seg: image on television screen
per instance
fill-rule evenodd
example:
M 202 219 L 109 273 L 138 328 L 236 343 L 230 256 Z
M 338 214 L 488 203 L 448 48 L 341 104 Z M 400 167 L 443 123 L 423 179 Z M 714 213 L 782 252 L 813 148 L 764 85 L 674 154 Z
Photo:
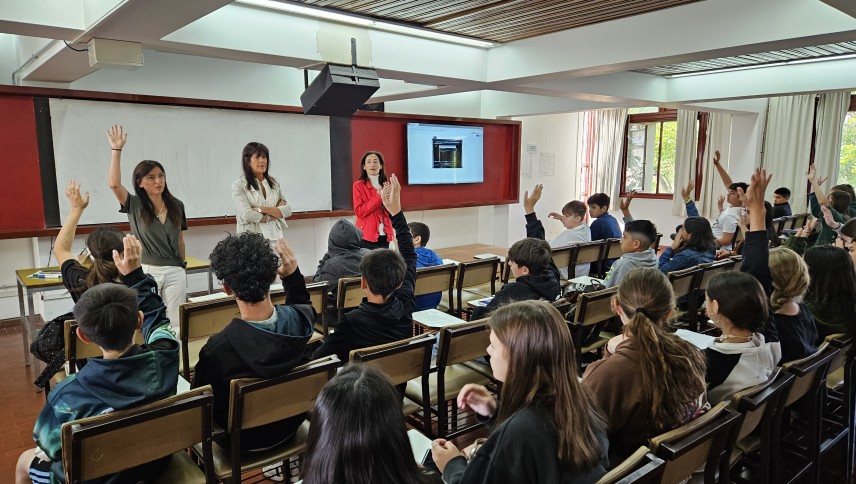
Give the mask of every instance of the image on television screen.
M 457 139 L 442 139 L 435 137 L 433 139 L 433 168 L 462 168 L 463 144 L 463 140 Z

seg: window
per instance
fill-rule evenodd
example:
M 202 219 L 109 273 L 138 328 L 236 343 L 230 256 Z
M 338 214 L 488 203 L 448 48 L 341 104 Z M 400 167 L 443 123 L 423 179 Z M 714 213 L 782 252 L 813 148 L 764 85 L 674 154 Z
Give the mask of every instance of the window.
M 856 186 L 856 96 L 852 96 L 850 110 L 846 115 L 843 127 L 842 136 L 842 143 L 840 151 L 840 161 L 838 179 L 839 184 L 845 183 Z
M 623 192 L 634 191 L 651 194 L 672 194 L 675 169 L 675 149 L 677 130 L 677 121 L 658 121 L 657 122 L 629 123 L 627 133 L 625 172 L 625 180 Z

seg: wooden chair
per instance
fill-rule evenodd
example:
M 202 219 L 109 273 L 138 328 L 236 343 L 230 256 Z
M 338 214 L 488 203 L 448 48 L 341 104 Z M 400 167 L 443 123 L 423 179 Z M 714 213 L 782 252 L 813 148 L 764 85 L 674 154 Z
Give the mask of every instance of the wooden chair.
M 444 328 L 441 333 L 435 371 L 431 373 L 428 379 L 429 395 L 429 404 L 437 406 L 437 431 L 434 435 L 444 438 L 452 438 L 467 432 L 482 424 L 476 423 L 463 427 L 458 425 L 457 416 L 458 412 L 456 398 L 461 388 L 468 383 L 487 385 L 491 383 L 491 378 L 485 374 L 490 369 L 478 371 L 470 363 L 474 360 L 487 354 L 486 349 L 489 344 L 489 329 L 485 320 L 480 320 L 475 322 Z M 407 382 L 406 396 L 415 401 L 422 399 L 423 379 L 419 378 Z
M 416 272 L 415 288 L 414 295 L 417 296 L 441 292 L 445 292 L 448 301 L 453 301 L 453 293 L 457 271 L 457 264 L 447 264 L 445 265 L 419 268 Z M 446 311 L 453 315 L 453 310 L 452 305 L 446 306 Z
M 822 418 L 826 388 L 827 371 L 830 364 L 839 354 L 839 350 L 824 342 L 814 355 L 798 360 L 792 361 L 782 365 L 783 370 L 795 376 L 794 384 L 785 399 L 785 407 L 797 409 L 784 415 L 783 420 L 778 455 L 772 469 L 771 482 L 816 482 L 819 471 Z
M 701 332 L 701 326 L 699 322 L 699 311 L 707 288 L 711 279 L 716 275 L 726 271 L 733 270 L 735 263 L 732 259 L 726 259 L 700 265 L 701 272 L 698 276 L 698 281 L 694 290 L 688 302 L 688 314 L 689 330 L 696 332 Z
M 698 469 L 704 467 L 704 483 L 709 484 L 716 482 L 728 482 L 727 467 L 722 465 L 723 456 L 730 454 L 729 437 L 732 427 L 739 424 L 742 417 L 739 413 L 729 410 L 726 402 L 721 402 L 705 414 L 675 429 L 650 439 L 649 446 L 654 454 L 665 461 L 663 476 L 660 482 L 664 484 L 676 484 L 691 476 Z M 716 474 L 719 470 L 718 480 Z M 722 468 L 726 469 L 724 474 Z
M 102 357 L 103 354 L 100 347 L 93 343 L 87 343 L 80 339 L 76 333 L 78 326 L 74 320 L 65 320 L 64 325 L 65 357 L 68 364 L 67 374 L 75 374 L 78 370 L 78 361 L 89 358 Z M 141 331 L 137 330 L 134 334 L 134 343 L 139 344 L 144 344 Z
M 667 276 L 672 286 L 674 294 L 676 299 L 689 296 L 695 293 L 698 283 L 699 277 L 703 271 L 703 268 L 697 266 L 668 273 Z
M 580 294 L 573 315 L 568 312 L 567 319 L 574 346 L 578 369 L 578 373 L 582 374 L 582 355 L 602 348 L 615 334 L 599 331 L 597 326 L 610 320 L 616 316 L 611 304 L 612 298 L 617 291 L 617 287 L 612 287 L 603 290 Z M 584 339 L 593 331 L 598 331 L 598 336 L 594 341 L 584 346 Z
M 563 269 L 569 270 L 573 253 L 575 248 L 572 244 L 567 246 L 552 248 L 551 251 L 553 262 L 560 271 Z M 573 277 L 569 271 L 569 278 L 573 278 Z
M 584 264 L 589 264 L 590 268 L 589 273 L 595 273 L 599 274 L 600 269 L 599 265 L 603 257 L 604 250 L 606 249 L 606 241 L 601 240 L 597 241 L 576 244 L 572 246 L 574 248 L 572 252 L 568 267 L 568 275 L 569 279 L 573 278 L 576 270 L 576 266 Z
M 411 338 L 388 344 L 352 350 L 349 355 L 349 361 L 354 362 L 360 362 L 376 368 L 386 374 L 394 385 L 402 385 L 411 380 L 422 379 L 422 398 L 414 401 L 405 396 L 403 410 L 405 417 L 422 410 L 421 422 L 416 419 L 417 427 L 428 435 L 434 435 L 431 431 L 431 419 L 429 397 L 428 376 L 430 371 L 432 348 L 436 338 L 434 334 L 415 336 Z
M 290 459 L 304 453 L 309 424 L 305 421 L 298 429 L 294 437 L 284 444 L 263 451 L 241 454 L 240 449 L 242 431 L 287 419 L 311 411 L 317 396 L 328 381 L 334 376 L 341 363 L 337 356 L 329 356 L 300 366 L 283 376 L 270 379 L 232 379 L 230 386 L 230 404 L 227 429 L 228 435 L 228 447 L 214 442 L 212 448 L 214 474 L 218 481 L 230 482 L 239 481 L 242 473 Z M 197 445 L 193 447 L 198 456 L 202 449 Z
M 327 319 L 327 298 L 330 288 L 330 284 L 324 280 L 320 282 L 307 284 L 306 287 L 310 295 L 311 303 L 316 312 L 316 320 L 314 326 L 315 330 L 325 337 L 329 334 L 329 327 Z M 270 292 L 271 299 L 274 304 L 286 304 L 284 289 Z
M 596 484 L 627 484 L 631 483 L 640 484 L 658 484 L 665 468 L 665 462 L 659 458 L 650 453 L 650 449 L 646 446 L 642 446 L 622 462 L 616 465 L 596 482 Z
M 350 278 L 340 278 L 338 282 L 337 297 L 337 318 L 339 322 L 343 321 L 345 312 L 358 307 L 365 296 L 364 292 L 361 288 L 361 277 L 352 277 Z
M 743 414 L 743 420 L 732 434 L 731 442 L 733 449 L 728 459 L 723 462 L 729 466 L 729 475 L 732 481 L 744 483 L 770 482 L 772 458 L 776 451 L 784 399 L 794 382 L 794 376 L 777 368 L 765 383 L 744 390 L 732 395 L 729 408 Z
M 191 374 L 198 360 L 200 351 L 207 341 L 209 337 L 220 332 L 235 318 L 240 318 L 240 311 L 233 297 L 227 296 L 219 299 L 194 303 L 185 303 L 180 306 L 179 315 L 181 351 L 180 373 L 186 381 L 191 381 Z
M 773 223 L 772 228 L 777 237 L 782 235 L 782 231 L 784 227 L 785 223 L 789 221 L 789 217 L 786 216 L 774 219 L 773 218 Z
M 663 234 L 658 232 L 656 235 L 656 240 L 652 243 L 651 248 L 656 252 L 658 252 L 660 248 L 660 242 L 662 238 Z
M 792 215 L 791 225 L 787 228 L 794 230 L 801 229 L 805 224 L 809 215 L 808 213 L 801 213 Z
M 600 266 L 598 270 L 598 277 L 602 278 L 606 276 L 608 260 L 620 258 L 623 254 L 621 247 L 621 239 L 616 238 L 605 239 L 605 247 L 600 262 Z
M 500 262 L 500 258 L 490 258 L 488 259 L 479 260 L 468 262 L 462 262 L 458 268 L 458 274 L 455 293 L 455 312 L 451 314 L 458 316 L 466 309 L 467 302 L 492 296 L 496 293 L 497 272 Z
M 856 359 L 850 357 L 853 347 L 854 341 L 852 337 L 843 333 L 829 336 L 824 340 L 839 351 L 838 355 L 831 361 L 827 372 L 826 391 L 826 402 L 823 412 L 822 429 L 820 449 L 821 455 L 825 455 L 831 451 L 834 446 L 845 439 L 845 480 L 850 483 L 854 470 L 854 452 L 856 452 L 854 421 L 856 417 L 856 384 L 854 370 L 856 366 Z
M 61 430 L 63 464 L 67 482 L 72 483 L 86 482 L 171 456 L 165 471 L 156 482 L 161 483 L 214 483 L 212 456 L 212 427 L 213 397 L 210 385 L 135 408 L 81 419 L 63 424 Z M 192 461 L 184 450 L 195 445 L 199 447 L 204 471 Z

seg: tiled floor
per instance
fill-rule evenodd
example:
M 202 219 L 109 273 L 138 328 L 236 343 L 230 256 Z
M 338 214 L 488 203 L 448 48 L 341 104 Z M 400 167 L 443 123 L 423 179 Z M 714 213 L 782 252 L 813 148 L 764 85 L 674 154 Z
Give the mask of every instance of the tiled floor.
M 32 382 L 35 378 L 30 368 L 24 366 L 20 327 L 0 328 L 0 367 L 2 374 L 0 381 L 0 482 L 13 482 L 15 465 L 21 452 L 34 447 L 32 432 L 35 420 L 44 402 L 44 394 L 36 392 Z

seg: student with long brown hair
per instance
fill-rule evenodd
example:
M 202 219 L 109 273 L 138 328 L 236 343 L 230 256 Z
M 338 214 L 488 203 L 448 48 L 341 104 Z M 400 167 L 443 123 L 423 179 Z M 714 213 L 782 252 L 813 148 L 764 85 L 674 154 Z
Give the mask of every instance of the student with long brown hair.
M 488 322 L 491 330 L 488 352 L 494 377 L 502 382 L 501 403 L 482 385 L 467 384 L 456 398 L 459 408 L 472 410 L 479 415 L 490 418 L 488 425 L 494 428 L 489 438 L 468 456 L 458 450 L 452 442 L 440 438 L 432 443 L 432 455 L 447 484 L 468 483 L 516 484 L 537 483 L 593 483 L 604 474 L 608 468 L 606 426 L 594 396 L 578 381 L 573 345 L 564 319 L 552 305 L 544 301 L 523 301 L 501 307 L 492 314 Z
M 612 351 L 607 350 L 603 359 L 589 365 L 583 376 L 583 384 L 593 391 L 607 417 L 608 425 L 610 463 L 617 465 L 651 437 L 687 422 L 705 408 L 705 363 L 703 354 L 696 347 L 667 331 L 666 326 L 675 315 L 675 299 L 672 287 L 665 275 L 656 268 L 641 268 L 628 273 L 618 286 L 612 305 L 623 324 L 623 338 Z

